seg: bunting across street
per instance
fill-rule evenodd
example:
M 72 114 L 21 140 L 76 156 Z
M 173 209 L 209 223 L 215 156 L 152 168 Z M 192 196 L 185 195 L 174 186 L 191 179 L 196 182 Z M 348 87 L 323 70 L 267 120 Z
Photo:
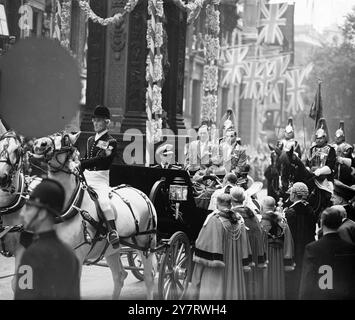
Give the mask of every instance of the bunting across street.
M 258 99 L 260 96 L 260 87 L 263 79 L 264 63 L 256 60 L 252 60 L 250 61 L 246 61 L 244 64 L 245 75 L 244 76 L 242 82 L 244 85 L 244 89 L 241 95 L 242 98 L 247 99 Z
M 276 4 L 266 4 L 265 0 L 260 1 L 259 22 L 259 31 L 257 43 L 259 44 L 263 43 L 270 44 L 283 44 L 284 36 L 279 26 L 286 26 L 287 19 L 284 16 L 288 8 L 288 3 Z
M 241 83 L 242 79 L 243 62 L 248 53 L 249 49 L 246 45 L 242 47 L 236 47 L 225 50 L 224 55 L 224 60 L 226 61 L 223 67 L 222 75 L 222 79 L 221 86 L 227 86 L 231 84 Z
M 306 87 L 303 81 L 307 78 L 313 67 L 310 63 L 306 68 L 300 68 L 287 71 L 286 75 L 287 85 L 287 89 L 286 93 L 289 98 L 289 101 L 286 109 L 290 114 L 295 115 L 300 111 L 304 111 L 304 106 L 303 95 L 306 91 Z

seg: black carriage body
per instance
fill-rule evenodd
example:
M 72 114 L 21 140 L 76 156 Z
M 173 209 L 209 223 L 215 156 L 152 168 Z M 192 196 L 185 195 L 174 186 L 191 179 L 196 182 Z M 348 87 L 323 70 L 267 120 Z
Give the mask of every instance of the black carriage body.
M 153 168 L 127 165 L 113 165 L 110 170 L 110 185 L 115 186 L 126 184 L 136 188 L 142 191 L 151 198 L 157 213 L 157 221 L 158 241 L 170 238 L 176 231 L 183 231 L 192 243 L 196 240 L 203 223 L 206 218 L 208 211 L 198 208 L 195 203 L 192 185 L 188 172 L 183 170 Z M 182 213 L 181 218 L 175 219 L 175 211 L 171 205 L 175 202 L 169 201 L 169 188 L 177 177 L 182 178 L 188 188 L 187 201 L 181 201 L 179 211 Z M 157 186 L 157 182 L 164 180 L 164 182 L 160 183 L 153 197 L 154 190 L 152 188 Z

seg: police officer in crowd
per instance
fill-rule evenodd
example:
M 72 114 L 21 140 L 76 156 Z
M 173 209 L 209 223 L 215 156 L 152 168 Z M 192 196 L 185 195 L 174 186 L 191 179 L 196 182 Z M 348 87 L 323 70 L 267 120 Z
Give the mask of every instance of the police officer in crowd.
M 110 204 L 109 195 L 110 190 L 109 181 L 109 170 L 112 163 L 117 152 L 117 142 L 108 132 L 108 128 L 110 121 L 110 112 L 108 108 L 99 104 L 95 109 L 92 118 L 95 134 L 96 135 L 88 137 L 86 154 L 85 158 L 80 160 L 81 169 L 84 170 L 84 176 L 89 186 L 93 188 L 98 195 L 98 200 L 109 232 L 108 235 L 108 240 L 114 249 L 119 247 L 119 237 L 115 223 L 115 214 Z
M 65 197 L 65 193 L 64 189 L 57 181 L 50 179 L 44 179 L 32 192 L 29 199 L 21 213 L 24 223 L 25 233 L 32 234 L 32 239 L 31 243 L 23 241 L 23 237 L 21 233 L 20 242 L 27 247 L 22 257 L 17 271 L 15 295 L 16 300 L 28 300 L 38 299 L 42 300 L 67 299 L 80 299 L 80 267 L 78 259 L 72 249 L 70 248 L 59 239 L 54 228 L 55 222 L 55 218 L 60 215 L 63 208 Z

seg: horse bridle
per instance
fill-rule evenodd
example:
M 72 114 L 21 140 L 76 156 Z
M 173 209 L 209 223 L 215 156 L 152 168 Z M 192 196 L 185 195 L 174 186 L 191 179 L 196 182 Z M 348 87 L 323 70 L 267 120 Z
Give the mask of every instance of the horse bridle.
M 53 151 L 51 146 L 48 147 L 44 152 L 44 159 L 52 172 L 56 173 L 57 172 L 64 172 L 64 173 L 76 175 L 77 174 L 69 170 L 65 170 L 65 167 L 71 155 L 75 152 L 76 148 L 72 145 L 69 139 L 69 136 L 70 135 L 66 134 L 62 136 L 60 149 L 56 149 L 56 145 L 53 136 L 48 136 L 49 140 L 50 139 L 53 146 Z M 60 165 L 59 167 L 53 167 L 49 162 L 53 157 Z M 63 153 L 66 153 L 65 161 L 61 162 L 59 161 L 58 156 Z M 50 157 L 48 156 L 50 151 L 53 153 Z
M 1 141 L 7 138 L 12 138 L 16 140 L 16 141 L 20 143 L 20 148 L 15 150 L 16 154 L 16 159 L 15 163 L 11 163 L 9 156 L 9 154 L 7 148 L 8 146 L 1 151 L 0 156 L 6 155 L 6 159 L 0 159 L 0 163 L 5 163 L 9 165 L 10 169 L 8 177 L 8 183 L 12 181 L 15 174 L 19 169 L 20 171 L 22 157 L 23 155 L 23 149 L 22 145 L 21 140 L 17 134 L 5 132 L 7 133 L 3 134 L 0 138 L 0 142 Z
M 0 245 L 1 243 L 0 254 L 6 257 L 11 257 L 12 253 L 7 250 L 5 246 L 5 242 L 4 238 L 8 233 L 23 232 L 23 225 L 7 226 L 3 226 L 2 219 L 2 215 L 11 213 L 18 210 L 23 206 L 25 202 L 25 198 L 22 194 L 24 187 L 23 187 L 20 195 L 18 201 L 16 201 L 15 205 L 11 206 L 5 210 L 3 209 L 0 213 Z M 21 140 L 17 134 L 13 133 L 9 133 L 7 132 L 0 137 L 0 141 L 6 138 L 12 138 L 20 143 L 20 150 L 16 149 L 16 163 L 11 163 L 7 149 L 3 149 L 2 153 L 6 153 L 6 159 L 0 159 L 0 163 L 5 163 L 10 166 L 10 170 L 8 180 L 11 183 L 17 171 L 21 170 L 21 166 L 23 153 L 23 149 L 22 145 Z

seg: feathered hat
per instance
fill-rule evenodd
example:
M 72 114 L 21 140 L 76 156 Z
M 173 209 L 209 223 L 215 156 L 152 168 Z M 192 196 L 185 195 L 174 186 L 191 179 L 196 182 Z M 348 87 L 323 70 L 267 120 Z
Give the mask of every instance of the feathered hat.
M 337 138 L 341 138 L 342 141 L 345 141 L 345 126 L 344 121 L 340 121 L 339 125 L 339 129 L 337 131 L 336 129 L 335 136 Z
M 320 118 L 317 124 L 317 129 L 315 135 L 316 138 L 326 137 L 326 141 L 328 142 L 328 136 L 329 138 L 328 130 L 325 118 Z
M 293 119 L 294 118 L 290 117 L 288 119 L 287 126 L 285 128 L 285 136 L 286 134 L 289 139 L 290 139 L 294 138 L 294 134 Z

